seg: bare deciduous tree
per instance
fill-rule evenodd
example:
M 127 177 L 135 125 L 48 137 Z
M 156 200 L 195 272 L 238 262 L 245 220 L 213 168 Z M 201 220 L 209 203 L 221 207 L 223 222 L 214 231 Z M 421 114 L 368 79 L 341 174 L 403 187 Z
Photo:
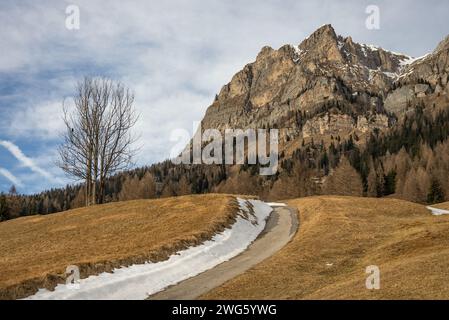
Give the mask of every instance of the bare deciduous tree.
M 58 164 L 66 173 L 80 180 L 85 180 L 85 196 L 86 206 L 104 202 L 105 182 L 107 177 L 118 171 L 126 169 L 129 165 L 136 150 L 132 147 L 136 139 L 132 134 L 131 130 L 138 118 L 133 107 L 134 96 L 123 84 L 104 78 L 86 78 L 81 82 L 77 84 L 74 105 L 70 108 L 63 104 L 64 115 L 63 117 L 66 128 L 63 138 L 64 142 L 59 148 L 60 160 Z

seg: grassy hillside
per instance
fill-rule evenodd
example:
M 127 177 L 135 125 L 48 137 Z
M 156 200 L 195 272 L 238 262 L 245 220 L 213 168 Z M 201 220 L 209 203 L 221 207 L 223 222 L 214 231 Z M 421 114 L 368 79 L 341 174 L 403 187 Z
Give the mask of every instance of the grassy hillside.
M 449 287 L 446 282 L 449 277 L 449 216 L 432 216 L 424 206 L 396 199 L 382 199 L 326 196 L 290 200 L 289 205 L 298 207 L 300 214 L 300 227 L 294 239 L 289 244 L 276 254 L 242 275 L 207 294 L 202 298 L 223 299 L 407 299 L 413 298 L 434 299 L 449 299 Z M 365 286 L 366 274 L 366 266 L 377 265 L 380 269 L 381 275 L 380 290 L 367 290 Z
M 62 213 L 40 216 L 30 216 L 0 223 L 0 298 L 20 298 L 34 293 L 40 287 L 52 288 L 59 282 L 64 282 L 64 273 L 67 265 L 76 265 L 80 267 L 81 277 L 111 270 L 115 267 L 148 261 L 160 261 L 179 250 L 202 242 L 231 224 L 235 215 L 237 205 L 234 197 L 223 195 L 202 195 L 152 200 L 141 200 L 114 203 L 72 210 Z
M 441 203 L 433 205 L 431 206 L 433 207 L 445 210 L 449 210 L 449 202 L 443 202 L 445 203 Z

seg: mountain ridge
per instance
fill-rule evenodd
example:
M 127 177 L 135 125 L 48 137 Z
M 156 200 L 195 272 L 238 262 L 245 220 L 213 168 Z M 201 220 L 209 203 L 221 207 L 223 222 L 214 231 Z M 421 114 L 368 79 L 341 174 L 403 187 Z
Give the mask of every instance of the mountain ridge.
M 327 24 L 319 28 L 297 46 L 287 44 L 276 50 L 267 46 L 263 47 L 253 62 L 248 64 L 234 75 L 229 83 L 223 86 L 213 103 L 208 108 L 202 123 L 203 129 L 212 128 L 222 130 L 226 128 L 249 128 L 276 127 L 281 129 L 281 138 L 284 143 L 288 140 L 322 136 L 323 134 L 348 136 L 351 132 L 362 134 L 378 129 L 383 130 L 390 128 L 405 112 L 410 101 L 420 99 L 435 92 L 447 95 L 449 88 L 447 84 L 447 74 L 432 70 L 428 72 L 429 67 L 424 62 L 429 61 L 436 56 L 443 56 L 442 69 L 447 70 L 449 64 L 447 58 L 448 40 L 443 40 L 434 52 L 418 59 L 402 54 L 396 53 L 377 47 L 354 42 L 350 36 L 344 37 L 337 34 L 331 25 Z M 324 105 L 333 103 L 343 105 L 344 112 L 331 113 L 327 115 L 322 112 Z M 303 123 L 298 123 L 291 114 L 305 111 L 307 120 Z M 335 124 L 323 128 L 325 121 Z M 348 116 L 352 114 L 353 122 Z M 324 107 L 328 110 L 333 107 Z

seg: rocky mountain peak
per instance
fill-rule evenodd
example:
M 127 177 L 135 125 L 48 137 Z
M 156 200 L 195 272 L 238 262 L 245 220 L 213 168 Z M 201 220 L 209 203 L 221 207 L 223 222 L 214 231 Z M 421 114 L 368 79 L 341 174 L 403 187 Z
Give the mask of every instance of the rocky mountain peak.
M 256 61 L 262 59 L 267 56 L 268 56 L 274 52 L 275 51 L 272 47 L 268 46 L 263 46 L 261 50 L 257 56 Z
M 352 36 L 344 37 L 337 35 L 333 27 L 329 24 L 321 27 L 304 40 L 298 47 L 299 54 L 305 64 L 314 69 L 315 65 L 319 64 L 324 65 L 329 69 L 328 63 L 335 65 L 337 69 L 345 69 L 349 67 L 357 67 L 366 70 L 361 73 L 384 73 L 380 76 L 385 76 L 389 78 L 393 78 L 397 77 L 405 61 L 411 59 L 408 56 L 388 51 L 376 46 L 361 44 L 353 41 Z M 369 79 L 376 74 L 371 74 L 364 78 Z
M 439 43 L 434 52 L 435 53 L 437 53 L 446 50 L 446 51 L 449 50 L 449 35 Z
M 299 46 L 302 49 L 307 49 L 311 47 L 319 45 L 322 43 L 327 43 L 336 42 L 337 38 L 337 35 L 334 29 L 331 24 L 327 24 L 322 26 L 312 33 L 310 36 L 303 40 Z
M 307 38 L 300 43 L 299 48 L 300 52 L 309 57 L 310 59 L 322 61 L 327 61 L 342 62 L 343 58 L 339 49 L 337 40 L 338 38 L 336 32 L 330 24 L 322 26 L 314 32 Z
M 309 138 L 320 139 L 326 136 L 346 136 L 353 133 L 358 135 L 369 134 L 373 129 L 387 130 L 415 99 L 427 98 L 434 94 L 444 95 L 449 92 L 449 39 L 447 38 L 439 45 L 435 53 L 419 60 L 374 46 L 357 43 L 350 37 L 338 36 L 332 26 L 328 24 L 319 28 L 297 46 L 285 45 L 277 50 L 267 46 L 262 48 L 255 61 L 245 66 L 242 70 L 235 74 L 230 82 L 224 86 L 213 103 L 208 109 L 203 120 L 203 128 L 215 128 L 221 130 L 227 128 L 252 128 L 275 127 L 281 128 L 281 140 L 288 141 Z

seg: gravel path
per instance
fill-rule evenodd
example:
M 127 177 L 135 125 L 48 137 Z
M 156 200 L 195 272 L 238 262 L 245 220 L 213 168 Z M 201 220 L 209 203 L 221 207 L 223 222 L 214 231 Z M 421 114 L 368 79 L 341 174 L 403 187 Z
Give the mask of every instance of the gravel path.
M 186 280 L 176 285 L 170 287 L 148 298 L 152 300 L 172 300 L 195 299 L 227 281 L 243 273 L 252 267 L 271 256 L 287 244 L 296 233 L 299 224 L 297 210 L 289 207 L 273 207 L 275 210 L 271 213 L 264 230 L 245 252 L 236 257 L 192 278 Z

